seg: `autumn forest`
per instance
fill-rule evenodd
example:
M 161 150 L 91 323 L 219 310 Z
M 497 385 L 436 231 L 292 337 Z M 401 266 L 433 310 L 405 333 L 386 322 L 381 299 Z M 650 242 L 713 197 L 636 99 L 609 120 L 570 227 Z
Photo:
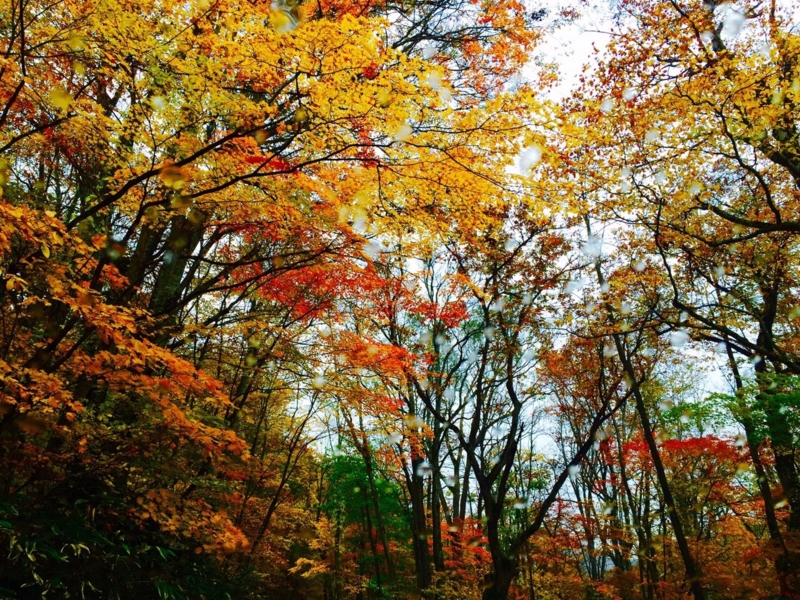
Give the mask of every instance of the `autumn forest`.
M 697 600 L 800 599 L 800 12 L 793 0 L 618 0 L 606 3 L 500 0 L 0 0 L 0 597 L 12 599 L 225 600 Z M 607 41 L 568 86 L 544 47 L 601 8 L 608 21 Z

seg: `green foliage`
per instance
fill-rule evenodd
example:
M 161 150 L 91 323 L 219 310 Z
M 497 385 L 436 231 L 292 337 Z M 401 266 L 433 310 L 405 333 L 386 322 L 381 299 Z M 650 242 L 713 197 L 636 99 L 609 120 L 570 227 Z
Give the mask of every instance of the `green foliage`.
M 729 397 L 721 394 L 711 394 L 701 399 L 693 401 L 686 401 L 668 407 L 661 411 L 660 419 L 668 434 L 675 437 L 698 436 L 706 432 L 720 432 L 733 425 L 734 421 L 729 410 Z
M 372 510 L 373 501 L 370 496 L 369 485 L 365 464 L 361 456 L 354 454 L 339 454 L 326 457 L 322 464 L 322 472 L 328 489 L 320 508 L 331 520 L 345 526 L 363 524 L 365 510 Z M 405 543 L 411 535 L 407 511 L 400 501 L 402 491 L 395 482 L 376 476 L 375 486 L 378 494 L 378 502 L 384 522 L 393 540 Z

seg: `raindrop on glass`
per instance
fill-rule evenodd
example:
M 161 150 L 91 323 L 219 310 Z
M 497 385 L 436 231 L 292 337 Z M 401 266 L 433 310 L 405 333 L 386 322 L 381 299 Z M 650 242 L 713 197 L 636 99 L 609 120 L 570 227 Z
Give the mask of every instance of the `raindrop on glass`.
M 723 26 L 722 33 L 727 36 L 732 37 L 738 36 L 742 29 L 745 23 L 745 16 L 731 5 L 729 4 L 724 4 L 718 8 L 725 10 L 723 21 Z
M 525 305 L 529 305 L 532 303 L 533 299 L 533 294 L 527 292 L 523 294 L 522 299 L 522 303 Z
M 602 253 L 602 240 L 594 236 L 589 236 L 586 242 L 581 249 L 584 255 L 591 258 L 595 258 L 599 257 Z
M 689 335 L 687 331 L 683 330 L 678 330 L 673 332 L 670 336 L 670 344 L 674 347 L 680 347 L 686 344 L 689 339 Z
M 518 167 L 521 173 L 526 174 L 532 167 L 538 163 L 542 156 L 542 149 L 537 146 L 532 146 L 522 151 L 519 156 L 517 161 Z
M 432 72 L 427 75 L 426 83 L 434 90 L 439 90 L 441 86 L 442 81 L 442 77 L 440 73 L 436 72 Z
M 567 284 L 564 291 L 568 294 L 572 294 L 572 293 L 580 290 L 588 284 L 588 278 L 582 278 L 575 280 L 570 280 Z
M 393 137 L 396 141 L 401 142 L 409 138 L 413 131 L 410 125 L 403 123 L 394 133 Z
M 377 258 L 382 249 L 381 245 L 373 241 L 369 241 L 363 248 L 364 253 L 371 259 L 374 260 Z
M 504 308 L 505 304 L 505 300 L 502 298 L 497 298 L 489 307 L 490 310 L 495 312 L 500 311 Z

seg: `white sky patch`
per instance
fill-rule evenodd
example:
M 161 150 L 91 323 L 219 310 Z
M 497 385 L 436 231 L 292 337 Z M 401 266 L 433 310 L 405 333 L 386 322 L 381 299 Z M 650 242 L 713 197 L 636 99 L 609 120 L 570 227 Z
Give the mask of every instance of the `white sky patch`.
M 537 55 L 525 71 L 534 73 L 539 67 L 534 63 L 556 63 L 560 80 L 547 94 L 551 99 L 558 100 L 567 96 L 577 86 L 586 65 L 597 64 L 595 50 L 602 54 L 610 39 L 611 25 L 611 11 L 609 6 L 596 6 L 591 10 L 587 10 L 577 21 L 546 32 L 541 43 L 536 49 Z M 563 8 L 574 8 L 575 3 L 561 0 L 552 0 L 547 3 L 550 19 L 557 17 Z

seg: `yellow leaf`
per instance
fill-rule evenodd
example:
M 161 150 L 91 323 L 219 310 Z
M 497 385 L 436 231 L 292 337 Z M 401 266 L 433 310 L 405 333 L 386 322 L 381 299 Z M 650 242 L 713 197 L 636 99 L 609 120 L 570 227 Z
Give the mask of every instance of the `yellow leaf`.
M 49 258 L 50 256 L 50 251 L 49 247 L 45 244 L 42 244 L 41 247 L 42 254 L 43 254 L 45 258 Z

